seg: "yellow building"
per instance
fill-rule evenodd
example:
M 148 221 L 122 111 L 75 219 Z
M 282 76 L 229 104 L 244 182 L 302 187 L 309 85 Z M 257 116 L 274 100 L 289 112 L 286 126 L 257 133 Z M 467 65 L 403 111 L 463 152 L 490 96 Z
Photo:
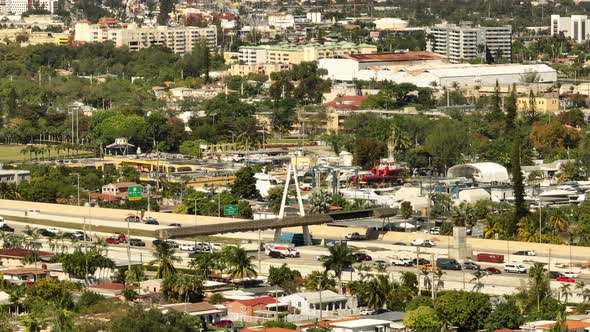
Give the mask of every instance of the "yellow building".
M 559 98 L 555 96 L 538 96 L 531 98 L 528 96 L 517 97 L 517 111 L 522 112 L 527 111 L 531 109 L 534 102 L 534 108 L 536 112 L 546 112 L 555 113 L 559 112 Z
M 292 67 L 288 64 L 284 63 L 277 64 L 273 63 L 271 64 L 243 65 L 237 64 L 232 65 L 228 71 L 229 75 L 236 76 L 246 76 L 250 74 L 261 74 L 269 76 L 273 73 L 277 72 L 286 71 Z

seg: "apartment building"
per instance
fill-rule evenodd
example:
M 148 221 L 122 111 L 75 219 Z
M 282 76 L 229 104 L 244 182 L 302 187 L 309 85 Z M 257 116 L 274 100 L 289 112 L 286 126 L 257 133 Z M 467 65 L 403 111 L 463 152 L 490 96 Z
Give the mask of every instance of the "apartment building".
M 567 37 L 579 43 L 584 42 L 589 39 L 589 34 L 588 27 L 590 22 L 587 15 L 573 15 L 569 17 L 562 17 L 559 15 L 551 15 L 551 24 L 550 29 L 551 35 L 558 35 L 562 33 Z
M 483 58 L 487 56 L 495 57 L 500 50 L 501 55 L 507 62 L 511 62 L 511 42 L 512 30 L 511 26 L 491 27 L 473 27 L 469 22 L 465 22 L 460 25 L 445 24 L 437 25 L 427 29 L 427 35 L 429 35 L 427 42 L 427 50 L 441 55 L 447 58 L 450 63 L 459 63 L 478 58 Z
M 210 48 L 215 48 L 217 45 L 217 30 L 215 26 L 203 28 L 188 26 L 159 26 L 151 27 L 134 24 L 129 24 L 126 26 L 119 24 L 100 24 L 93 24 L 87 21 L 76 22 L 74 41 L 79 43 L 100 42 L 112 41 L 116 47 L 127 47 L 133 51 L 154 46 L 161 46 L 169 48 L 175 53 L 180 54 L 184 54 L 191 51 L 195 45 L 205 40 Z
M 559 112 L 559 98 L 555 95 L 547 95 L 535 96 L 534 98 L 530 98 L 527 94 L 527 96 L 522 96 L 517 98 L 517 112 L 525 112 L 533 109 L 537 112 L 544 113 L 555 113 Z
M 236 76 L 246 76 L 252 74 L 260 74 L 270 76 L 272 73 L 285 71 L 289 70 L 291 66 L 289 64 L 285 63 L 276 64 L 275 62 L 270 64 L 263 64 L 247 65 L 233 64 L 228 71 L 229 75 Z
M 32 9 L 34 2 L 30 0 L 5 0 L 5 12 L 9 14 L 20 15 Z M 58 0 L 38 0 L 38 7 L 44 9 L 48 11 L 52 14 L 57 10 L 58 4 Z
M 274 64 L 286 63 L 291 64 L 299 64 L 302 62 L 317 61 L 320 59 L 338 57 L 354 54 L 368 54 L 377 52 L 377 47 L 373 45 L 361 44 L 357 44 L 346 42 L 341 42 L 330 44 L 310 44 L 293 46 L 287 45 L 271 45 L 249 46 L 240 47 L 238 53 L 238 59 L 240 64 L 252 65 L 269 63 Z

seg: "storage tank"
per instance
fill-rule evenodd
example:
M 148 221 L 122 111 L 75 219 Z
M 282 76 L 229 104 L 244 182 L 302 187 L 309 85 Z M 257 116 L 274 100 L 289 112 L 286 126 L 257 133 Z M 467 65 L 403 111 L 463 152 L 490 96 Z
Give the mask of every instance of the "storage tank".
M 340 163 L 341 166 L 345 166 L 348 167 L 352 166 L 353 158 L 353 157 L 352 153 L 346 151 L 342 151 L 339 155 Z

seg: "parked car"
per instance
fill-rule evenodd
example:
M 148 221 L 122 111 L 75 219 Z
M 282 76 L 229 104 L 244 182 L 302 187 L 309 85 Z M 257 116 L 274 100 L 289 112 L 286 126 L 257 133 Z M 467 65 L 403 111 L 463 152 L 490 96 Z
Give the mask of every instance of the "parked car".
M 575 279 L 571 277 L 568 277 L 564 275 L 554 278 L 556 279 L 554 280 L 561 282 L 565 282 L 574 283 L 575 281 Z
M 391 264 L 397 266 L 411 266 L 413 265 L 413 261 L 411 259 L 407 258 L 394 258 L 391 260 Z
M 193 244 L 180 244 L 178 248 L 182 251 L 196 251 L 196 246 Z
M 220 243 L 210 243 L 211 249 L 211 250 L 215 251 L 219 251 L 222 250 L 222 244 Z
M 159 222 L 154 218 L 150 216 L 149 217 L 145 217 L 143 218 L 143 222 L 146 224 L 155 225 L 159 225 Z
M 440 235 L 440 227 L 435 226 L 430 229 L 430 234 L 436 235 Z
M 347 234 L 345 237 L 346 240 L 352 240 L 354 241 L 363 240 L 366 238 L 357 232 L 352 232 L 354 233 Z
M 361 310 L 359 313 L 360 316 L 365 316 L 372 315 L 374 314 L 374 310 L 368 309 L 363 309 L 365 310 Z
M 414 239 L 410 244 L 413 246 L 430 247 L 436 246 L 432 240 L 424 239 L 416 238 L 418 239 Z
M 377 265 L 383 266 L 387 265 L 387 262 L 383 260 L 376 260 L 375 263 Z
M 181 224 L 177 223 L 173 223 L 168 226 L 179 228 L 182 228 Z
M 219 320 L 221 321 L 214 322 L 213 325 L 218 327 L 231 328 L 233 327 L 233 322 L 230 320 Z
M 7 223 L 2 222 L 0 226 L 0 231 L 7 232 L 14 232 L 14 228 L 9 226 L 9 225 L 5 224 Z
M 445 270 L 461 270 L 461 265 L 455 259 L 451 258 L 437 258 L 436 264 L 440 269 Z
M 520 251 L 517 251 L 513 253 L 513 255 L 528 256 L 536 256 L 536 252 L 532 250 L 524 250 Z
M 129 245 L 132 246 L 146 247 L 146 243 L 142 240 L 137 238 L 131 238 L 129 241 Z
M 555 278 L 563 276 L 565 275 L 560 272 L 556 271 L 549 271 L 549 275 L 548 273 L 550 279 L 557 279 Z
M 580 277 L 579 276 L 579 274 L 571 271 L 565 271 L 567 272 L 563 272 L 563 275 L 567 277 L 576 278 Z
M 139 216 L 131 215 L 133 216 L 128 216 L 123 220 L 126 222 L 140 222 L 140 218 Z
M 412 258 L 412 265 L 421 265 L 430 264 L 430 261 L 426 259 L 422 258 L 419 258 L 418 262 L 415 257 L 413 260 Z
M 481 269 L 480 265 L 476 263 L 469 261 L 467 261 L 463 263 L 463 269 L 468 270 L 474 270 L 476 271 Z
M 41 228 L 42 229 L 38 229 L 37 232 L 40 236 L 49 237 L 54 237 L 58 234 L 48 231 L 47 229 Z
M 107 238 L 105 241 L 106 243 L 111 244 L 115 244 L 126 243 L 127 241 L 127 240 L 126 236 L 122 234 L 118 234 Z
M 365 261 L 371 261 L 372 259 L 373 258 L 369 255 L 364 253 L 354 253 L 353 255 L 356 261 L 360 262 Z
M 501 274 L 501 270 L 497 268 L 493 267 L 488 267 L 483 270 L 488 274 Z
M 270 258 L 283 259 L 287 257 L 282 253 L 278 251 L 270 251 L 269 255 L 268 255 Z
M 523 274 L 527 272 L 526 268 L 523 265 L 519 264 L 505 264 L 504 267 L 504 272 L 511 273 L 519 273 Z

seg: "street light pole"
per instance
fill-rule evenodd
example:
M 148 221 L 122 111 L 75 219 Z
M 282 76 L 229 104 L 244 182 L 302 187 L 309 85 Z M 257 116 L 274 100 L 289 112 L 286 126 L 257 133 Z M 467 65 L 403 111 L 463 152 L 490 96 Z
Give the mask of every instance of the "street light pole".
M 149 213 L 151 211 L 150 198 L 150 192 L 151 186 L 149 183 L 147 186 L 147 212 Z

